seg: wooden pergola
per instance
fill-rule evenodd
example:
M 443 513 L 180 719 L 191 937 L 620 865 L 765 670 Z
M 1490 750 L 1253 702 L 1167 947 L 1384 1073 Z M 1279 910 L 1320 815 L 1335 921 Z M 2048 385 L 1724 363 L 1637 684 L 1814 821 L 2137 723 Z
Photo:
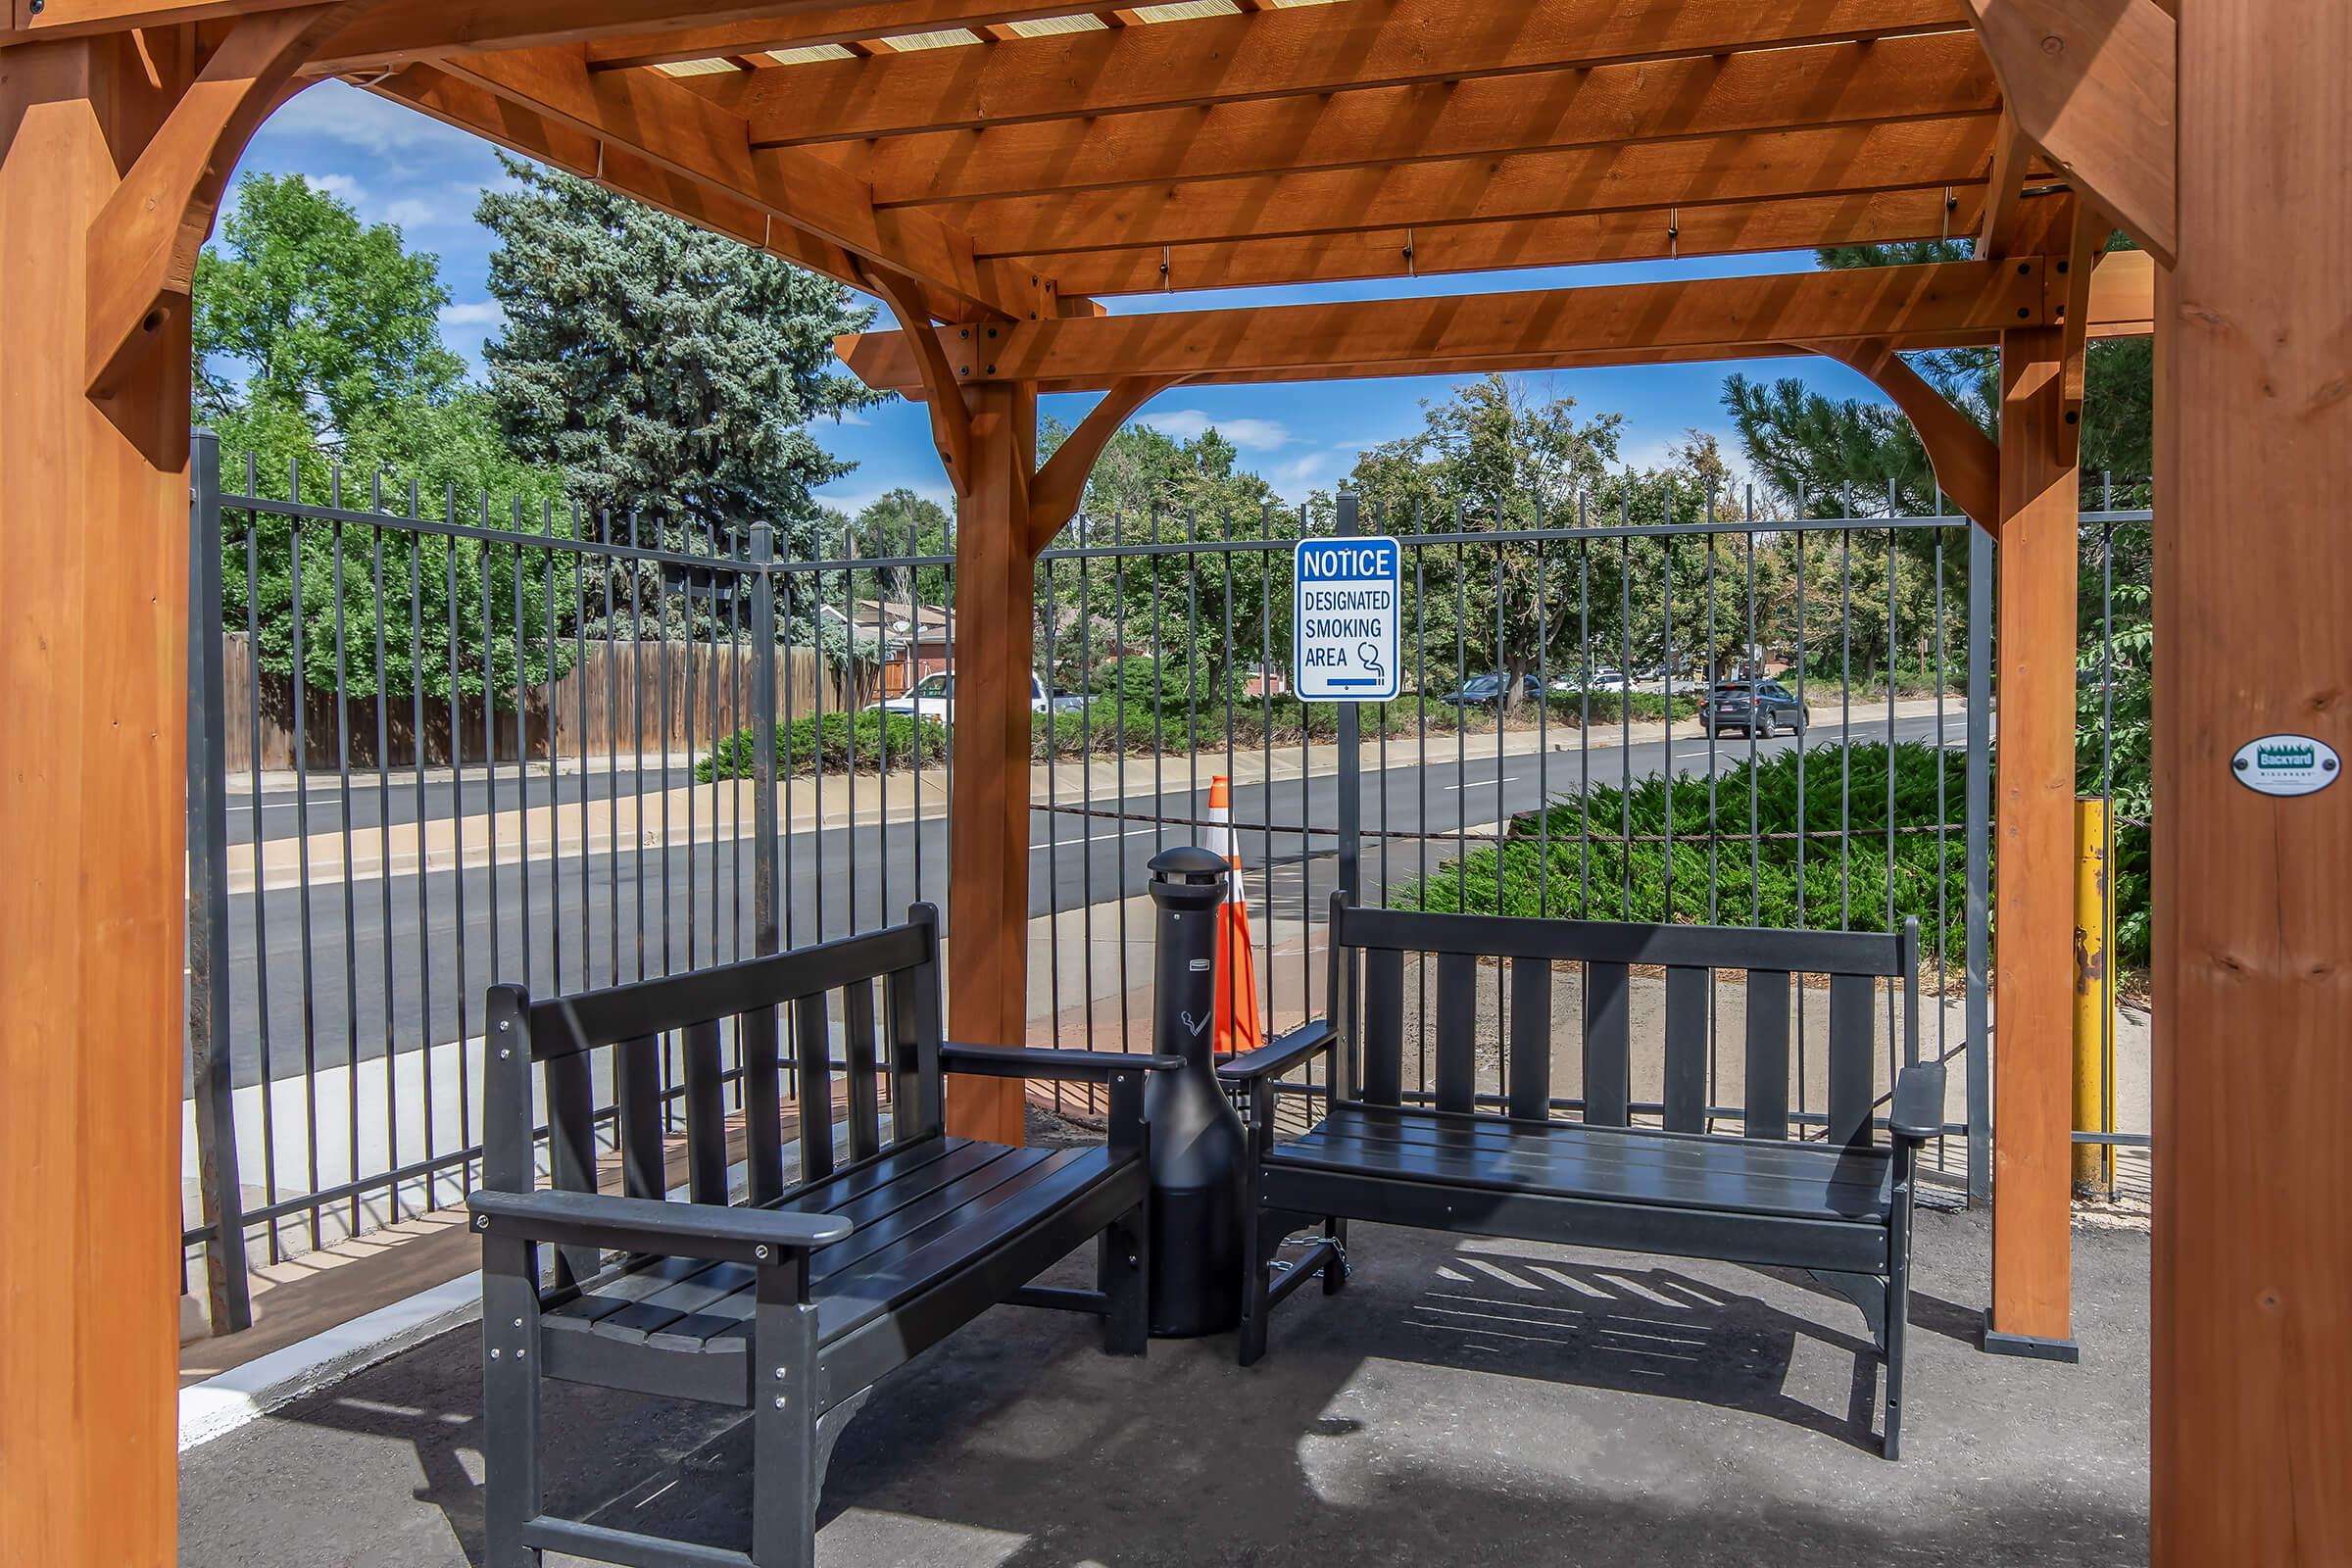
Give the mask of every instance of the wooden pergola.
M 2327 530 L 2352 484 L 2352 5 L 2223 0 L 1203 0 L 1122 9 L 1034 0 L 0 0 L 0 1561 L 120 1566 L 172 1560 L 181 1003 L 189 279 L 230 169 L 260 122 L 305 84 L 333 75 L 887 299 L 904 329 L 843 344 L 860 377 L 923 400 L 961 507 L 956 633 L 964 682 L 955 822 L 953 1033 L 981 1041 L 1025 1035 L 1031 561 L 1073 513 L 1093 457 L 1115 426 L 1167 386 L 1825 354 L 1870 377 L 1915 420 L 1947 495 L 2000 540 L 1994 1330 L 2028 1347 L 2069 1339 L 2068 1076 L 2079 409 L 2085 337 L 2154 331 L 2159 343 L 2156 1135 L 2153 1544 L 2165 1568 L 2333 1562 L 2352 1536 L 2352 1247 L 2339 1206 L 2352 1184 L 2352 935 L 2341 870 L 2352 858 L 2352 790 L 2271 800 L 2230 778 L 2230 753 L 2255 734 L 2305 730 L 2350 752 L 2352 556 Z M 1945 237 L 1977 239 L 1975 262 L 1468 296 L 1109 317 L 1106 297 Z M 1900 350 L 1970 343 L 2002 349 L 1998 449 L 1897 359 Z M 1035 463 L 1035 396 L 1072 388 L 1107 394 L 1052 462 Z M 964 1130 L 1019 1138 L 1018 1086 L 962 1083 L 952 1107 Z M 2142 249 L 2102 255 L 2116 225 Z

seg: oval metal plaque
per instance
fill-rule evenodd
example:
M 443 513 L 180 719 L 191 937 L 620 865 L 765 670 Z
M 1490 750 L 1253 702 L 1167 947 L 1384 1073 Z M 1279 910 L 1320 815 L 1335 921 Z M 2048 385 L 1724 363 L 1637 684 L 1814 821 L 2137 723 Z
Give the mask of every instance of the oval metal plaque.
M 2337 752 L 2326 742 L 2300 734 L 2273 734 L 2252 739 L 2237 750 L 2232 760 L 2233 775 L 2249 789 L 2268 796 L 2288 797 L 2309 795 L 2333 783 L 2341 769 Z

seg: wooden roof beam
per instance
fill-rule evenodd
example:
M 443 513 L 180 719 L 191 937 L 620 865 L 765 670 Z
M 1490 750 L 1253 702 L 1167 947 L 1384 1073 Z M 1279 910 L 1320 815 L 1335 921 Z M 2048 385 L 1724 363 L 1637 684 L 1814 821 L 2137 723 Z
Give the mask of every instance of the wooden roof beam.
M 1957 0 L 1534 0 L 1512 7 L 1463 7 L 1454 0 L 1349 0 L 1346 3 L 1036 38 L 972 50 L 942 50 L 692 79 L 691 88 L 746 116 L 762 145 L 836 140 L 1461 78 L 1948 28 L 1966 20 Z
M 791 149 L 753 149 L 743 120 L 655 72 L 589 74 L 578 45 L 457 58 L 446 69 L 498 96 L 707 185 L 865 260 L 899 269 L 929 288 L 969 303 L 958 318 L 984 313 L 1018 319 L 1054 314 L 1059 307 L 1050 280 L 1023 265 L 975 258 L 967 235 L 923 211 L 877 212 L 863 184 L 822 161 Z
M 830 9 L 829 0 L 743 0 L 713 4 L 685 0 L 499 0 L 494 4 L 464 4 L 446 0 L 380 0 L 325 41 L 306 70 L 313 75 L 346 75 L 384 71 L 458 54 L 583 43 L 594 38 L 815 13 Z
M 2178 24 L 2168 9 L 2152 0 L 1966 0 L 2021 127 L 2082 190 L 2168 267 L 2176 244 L 2176 141 Z
M 969 233 L 978 256 L 1036 255 L 1591 213 L 1906 188 L 1942 190 L 1976 181 L 1985 165 L 1999 116 L 1984 112 L 1960 119 L 1775 131 L 1556 152 L 1543 151 L 1362 169 L 1253 176 L 923 208 Z
M 878 205 L 981 199 L 1263 173 L 1344 169 L 1507 152 L 1526 147 L 1568 149 L 1773 129 L 1800 123 L 1858 123 L 1957 116 L 1998 109 L 1999 86 L 1973 33 L 1963 30 L 1886 39 L 1366 89 L 1314 97 L 1262 99 L 819 145 L 814 149 L 872 185 Z
M 2039 260 L 1998 264 L 1955 263 L 1441 298 L 1305 305 L 1007 323 L 983 352 L 954 352 L 959 385 L 991 380 L 1034 381 L 1044 390 L 1099 390 L 1129 376 L 1174 376 L 1190 381 L 1249 381 L 1281 371 L 1333 367 L 1396 367 L 1395 374 L 1433 360 L 1476 366 L 1569 355 L 1643 354 L 1661 350 L 1719 350 L 1765 344 L 1798 345 L 1885 336 L 1899 347 L 1940 347 L 1988 342 L 2004 327 L 2040 322 L 2046 316 Z M 896 332 L 847 336 L 836 348 L 867 385 L 921 395 L 913 346 Z
M 1938 238 L 1975 233 L 1983 201 L 1981 186 L 1885 192 L 1356 231 L 1319 235 L 1047 255 L 1025 259 L 1052 271 L 1072 293 L 1114 295 L 1483 271 L 1622 261 L 1799 250 L 1830 243 L 1878 243 Z M 2026 204 L 2030 215 L 2053 199 L 2037 196 Z

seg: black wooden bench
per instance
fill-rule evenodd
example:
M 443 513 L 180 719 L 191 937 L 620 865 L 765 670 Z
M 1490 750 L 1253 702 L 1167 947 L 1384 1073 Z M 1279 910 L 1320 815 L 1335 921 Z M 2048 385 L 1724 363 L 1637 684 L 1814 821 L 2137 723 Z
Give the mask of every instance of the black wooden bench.
M 906 926 L 722 967 L 535 1004 L 520 987 L 493 987 L 487 1007 L 484 1177 L 469 1205 L 484 1250 L 486 1559 L 495 1568 L 537 1563 L 543 1549 L 654 1568 L 784 1568 L 812 1562 L 814 1518 L 831 1442 L 875 1380 L 997 1303 L 1013 1301 L 1101 1313 L 1110 1353 L 1143 1354 L 1149 1327 L 1146 1074 L 1178 1058 L 943 1044 L 936 915 L 919 905 Z M 755 1514 L 748 1555 L 549 1515 L 542 1510 L 539 1382 L 551 1378 L 752 1409 Z M 1108 1086 L 1108 1144 L 1055 1152 L 948 1137 L 942 1119 L 942 1072 L 1089 1080 Z M 620 1195 L 597 1191 L 594 1053 L 609 1048 Z M 731 1203 L 723 1020 L 735 1020 L 744 1197 Z M 1032 1287 L 1038 1273 L 1099 1237 L 1097 1290 Z M 666 1200 L 665 1133 L 674 1100 L 684 1130 L 687 1201 Z M 553 1190 L 535 1190 L 533 1063 L 542 1069 Z M 780 1116 L 788 1074 L 801 1109 L 798 1177 L 788 1186 Z M 680 1083 L 664 1093 L 663 1037 L 675 1034 Z M 835 1019 L 847 1124 L 835 1143 Z M 779 1009 L 789 1014 L 793 1056 L 779 1052 Z M 554 1246 L 552 1277 L 541 1276 L 540 1245 Z
M 1352 907 L 1333 899 L 1330 992 L 1342 1021 L 1318 1020 L 1223 1065 L 1221 1078 L 1248 1097 L 1250 1184 L 1241 1358 L 1248 1365 L 1265 1352 L 1270 1308 L 1312 1274 L 1339 1288 L 1346 1220 L 1806 1269 L 1861 1307 L 1886 1365 L 1885 1455 L 1898 1456 L 1914 1170 L 1921 1143 L 1943 1132 L 1943 1067 L 1918 1062 L 1916 923 L 1893 935 L 1649 925 L 1399 912 Z M 1739 1138 L 1707 1132 L 1710 992 L 1718 970 L 1744 971 L 1745 1020 L 1742 1049 L 1746 1088 Z M 1633 1124 L 1628 971 L 1638 964 L 1664 968 L 1663 1094 L 1655 1126 Z M 1807 1127 L 1789 1108 L 1792 987 L 1807 975 L 1827 976 L 1827 1120 Z M 1553 1098 L 1552 965 L 1583 964 L 1581 1098 Z M 1509 963 L 1507 1038 L 1499 1092 L 1479 1091 L 1475 1043 L 1478 999 L 1496 985 L 1482 959 Z M 1430 955 L 1435 986 L 1425 997 L 1435 1092 L 1407 1094 L 1404 966 L 1412 955 Z M 1317 1056 L 1330 1062 L 1321 1117 L 1303 1136 L 1277 1143 L 1275 1113 L 1280 1076 Z M 1885 1145 L 1874 1140 L 1875 1025 L 1881 980 L 1900 982 L 1886 1049 L 1900 1051 Z M 1288 1235 L 1320 1221 L 1326 1236 L 1286 1265 L 1273 1261 Z

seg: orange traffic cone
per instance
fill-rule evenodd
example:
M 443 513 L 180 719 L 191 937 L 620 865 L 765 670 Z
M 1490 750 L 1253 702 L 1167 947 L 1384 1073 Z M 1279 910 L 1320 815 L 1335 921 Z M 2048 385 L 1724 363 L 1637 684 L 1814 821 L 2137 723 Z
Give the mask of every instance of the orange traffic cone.
M 1265 1043 L 1256 1004 L 1254 962 L 1238 840 L 1230 818 L 1230 787 L 1226 775 L 1213 775 L 1206 817 L 1211 824 L 1222 825 L 1223 844 L 1211 846 L 1224 856 L 1229 866 L 1229 894 L 1220 913 L 1216 954 L 1219 978 L 1214 1014 L 1214 1052 L 1222 1055 L 1252 1050 Z

